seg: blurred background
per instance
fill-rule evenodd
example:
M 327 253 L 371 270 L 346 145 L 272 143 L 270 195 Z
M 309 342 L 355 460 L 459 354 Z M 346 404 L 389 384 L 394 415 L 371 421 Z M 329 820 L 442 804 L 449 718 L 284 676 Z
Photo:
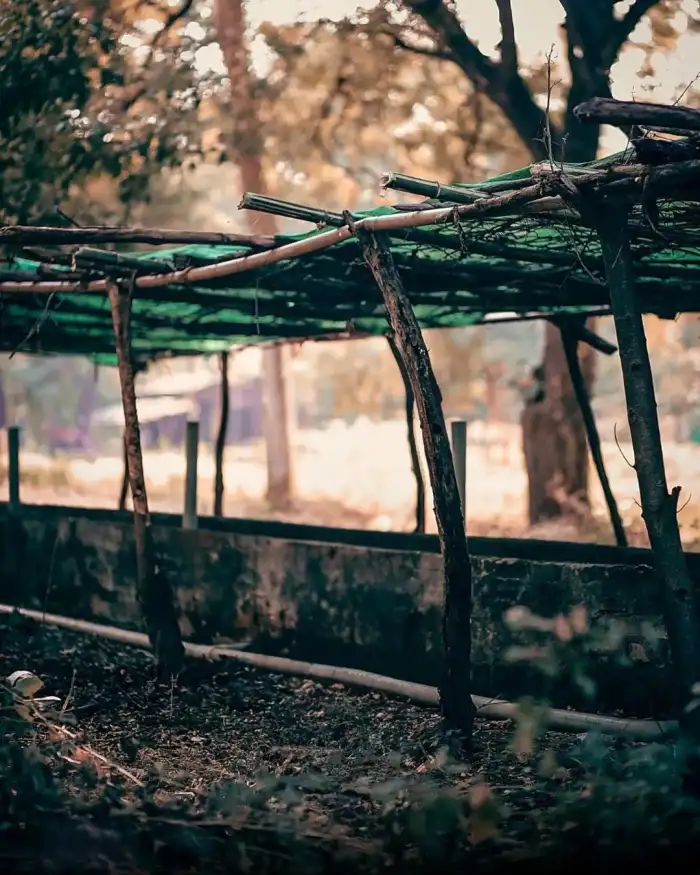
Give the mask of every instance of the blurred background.
M 180 229 L 266 233 L 308 230 L 306 226 L 236 210 L 243 191 L 251 190 L 331 210 L 370 208 L 396 199 L 379 191 L 379 176 L 389 170 L 446 182 L 481 180 L 546 157 L 541 119 L 547 117 L 566 160 L 589 160 L 625 146 L 621 132 L 578 128 L 570 109 L 591 95 L 698 105 L 700 14 L 697 1 L 483 0 L 479 3 L 312 0 L 83 0 L 14 0 L 0 9 L 0 216 L 4 224 L 118 224 Z M 375 338 L 286 345 L 273 354 L 252 347 L 231 350 L 228 435 L 225 462 L 225 514 L 397 531 L 414 528 L 415 490 L 406 435 L 404 385 L 385 339 Z M 611 541 L 610 527 L 584 447 L 572 462 L 563 458 L 566 434 L 582 432 L 556 333 L 536 321 L 425 332 L 448 418 L 468 420 L 467 525 L 470 534 Z M 22 426 L 22 501 L 116 508 L 122 477 L 122 415 L 117 371 L 79 358 L 29 358 L 20 350 L 0 356 L 0 427 Z M 180 513 L 183 504 L 185 423 L 200 421 L 200 513 L 213 512 L 214 445 L 220 416 L 219 361 L 201 358 L 158 361 L 136 380 L 151 509 Z M 679 519 L 686 544 L 700 540 L 699 317 L 682 315 L 674 320 L 646 319 L 670 483 L 683 486 Z M 612 484 L 633 543 L 644 543 L 618 358 L 583 351 L 587 377 Z M 525 471 L 523 441 L 542 449 L 542 469 Z M 284 472 L 281 489 L 271 493 L 267 477 L 271 465 Z M 612 321 L 599 317 L 594 330 L 614 341 Z M 532 373 L 541 364 L 545 394 L 540 400 Z M 4 450 L 0 467 L 0 500 L 7 498 Z M 268 389 L 275 378 L 284 388 L 284 403 Z M 543 501 L 527 500 L 535 476 Z M 541 414 L 534 425 L 527 411 L 534 403 Z M 427 531 L 435 530 L 429 498 Z

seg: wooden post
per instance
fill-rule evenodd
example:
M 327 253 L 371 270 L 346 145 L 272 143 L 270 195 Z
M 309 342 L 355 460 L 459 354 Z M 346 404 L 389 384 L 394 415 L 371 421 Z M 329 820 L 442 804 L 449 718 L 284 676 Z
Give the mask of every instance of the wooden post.
M 20 430 L 18 426 L 12 426 L 7 429 L 8 458 L 9 510 L 13 513 L 18 513 L 20 506 Z
M 218 517 L 223 516 L 224 476 L 223 474 L 225 449 L 229 415 L 228 352 L 222 352 L 220 358 L 221 385 L 220 398 L 220 423 L 216 441 L 215 456 L 214 515 Z
M 123 467 L 122 481 L 120 491 L 118 506 L 118 511 L 125 511 L 129 481 L 129 475 L 127 451 L 126 434 L 124 434 L 122 443 Z
M 425 500 L 425 487 L 415 433 L 414 416 L 415 399 L 408 374 L 395 340 L 391 334 L 387 338 L 390 349 L 398 367 L 404 387 L 405 399 L 405 411 L 408 441 L 412 470 L 416 484 L 416 523 L 414 531 L 418 533 L 425 533 L 426 525 Z
M 630 431 L 632 441 L 643 516 L 656 564 L 662 580 L 664 599 L 664 616 L 670 648 L 684 702 L 691 697 L 691 688 L 700 678 L 700 627 L 693 584 L 689 574 L 678 527 L 677 515 L 680 486 L 668 492 L 652 373 L 642 318 L 635 294 L 634 270 L 627 229 L 628 212 L 605 202 L 596 212 L 596 227 L 601 243 L 620 355 Z M 700 709 L 694 709 L 687 716 L 684 711 L 680 719 L 695 723 L 694 736 L 699 735 Z
M 183 529 L 188 530 L 193 530 L 197 528 L 198 519 L 197 510 L 197 482 L 199 431 L 199 423 L 195 421 L 188 421 L 186 428 L 186 441 L 185 445 L 186 459 L 185 492 L 184 500 Z
M 617 545 L 624 547 L 629 546 L 615 497 L 613 493 L 604 463 L 600 439 L 589 395 L 587 390 L 578 355 L 578 339 L 569 324 L 563 324 L 560 329 L 570 377 L 581 413 L 591 454 L 604 495 Z
M 466 421 L 460 420 L 455 420 L 451 422 L 451 444 L 453 461 L 461 505 L 466 529 L 466 463 L 467 441 L 467 425 Z
M 470 743 L 475 711 L 471 695 L 471 568 L 458 489 L 442 407 L 442 399 L 422 333 L 385 239 L 370 232 L 358 231 L 358 237 L 363 247 L 364 255 L 383 297 L 389 322 L 412 387 L 419 416 L 425 452 L 434 498 L 434 506 L 444 565 L 443 637 L 445 652 L 445 669 L 439 688 L 442 714 L 446 724 L 462 733 L 466 746 Z
M 137 595 L 143 612 L 148 634 L 161 676 L 176 675 L 181 668 L 184 654 L 172 590 L 163 572 L 156 564 L 143 466 L 132 361 L 130 328 L 132 291 L 113 283 L 108 288 L 114 331 L 125 423 L 125 445 L 134 515 L 134 531 L 136 550 Z

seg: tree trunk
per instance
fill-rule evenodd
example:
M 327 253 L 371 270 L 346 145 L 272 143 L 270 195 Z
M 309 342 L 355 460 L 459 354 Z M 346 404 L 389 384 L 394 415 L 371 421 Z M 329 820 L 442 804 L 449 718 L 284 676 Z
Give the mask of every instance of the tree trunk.
M 219 42 L 228 71 L 231 91 L 231 110 L 234 117 L 234 127 L 231 148 L 238 166 L 243 190 L 262 194 L 266 193 L 261 157 L 263 144 L 252 88 L 246 33 L 244 0 L 215 0 L 214 17 Z M 265 434 L 268 478 L 267 500 L 273 507 L 281 508 L 289 504 L 293 489 L 288 416 L 288 403 L 283 351 L 280 347 L 275 346 L 262 349 L 262 369 L 264 408 L 263 429 Z M 278 232 L 276 217 L 268 214 L 245 212 L 251 233 L 273 235 Z
M 584 518 L 589 510 L 588 483 L 588 449 L 584 423 L 569 373 L 565 353 L 558 328 L 547 321 L 545 328 L 544 362 L 541 368 L 541 392 L 527 403 L 521 417 L 524 459 L 528 476 L 528 515 L 530 525 L 562 517 Z M 588 392 L 593 382 L 595 365 L 594 352 L 588 345 L 581 344 L 579 351 L 579 359 Z

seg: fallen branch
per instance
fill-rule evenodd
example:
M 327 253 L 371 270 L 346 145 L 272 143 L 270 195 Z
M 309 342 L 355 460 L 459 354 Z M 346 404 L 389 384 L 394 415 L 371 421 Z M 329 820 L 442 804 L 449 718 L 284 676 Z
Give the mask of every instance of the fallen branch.
M 655 129 L 661 128 L 682 134 L 688 132 L 700 132 L 700 110 L 689 107 L 673 106 L 661 104 L 618 100 L 611 98 L 596 97 L 575 106 L 574 115 L 578 121 L 599 125 L 606 124 L 620 128 L 624 128 L 635 125 Z

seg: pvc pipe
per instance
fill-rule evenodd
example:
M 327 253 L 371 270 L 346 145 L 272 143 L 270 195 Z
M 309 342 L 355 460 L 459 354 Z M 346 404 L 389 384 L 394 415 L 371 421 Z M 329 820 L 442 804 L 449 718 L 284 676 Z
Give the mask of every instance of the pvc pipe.
M 361 670 L 317 664 L 238 650 L 233 646 L 211 646 L 183 642 L 184 650 L 192 657 L 208 659 L 226 658 L 274 672 L 310 678 L 378 691 L 405 698 L 420 704 L 439 707 L 439 691 L 434 687 L 401 680 Z M 657 740 L 677 733 L 678 725 L 675 721 L 631 720 L 586 713 L 551 708 L 546 717 L 550 729 L 565 732 L 584 733 L 590 730 L 647 741 Z M 100 637 L 124 644 L 151 650 L 147 635 L 110 626 L 12 606 L 0 604 L 0 614 L 18 614 L 41 623 Z M 518 705 L 507 701 L 473 695 L 478 716 L 493 720 L 517 720 Z
M 199 442 L 199 423 L 195 421 L 188 421 L 186 427 L 186 441 L 185 445 L 186 463 L 184 509 L 182 525 L 184 530 L 194 530 L 198 527 L 197 504 L 198 450 Z
M 9 495 L 9 508 L 11 512 L 18 512 L 20 507 L 20 430 L 18 426 L 11 426 L 7 429 L 8 447 L 8 473 Z

